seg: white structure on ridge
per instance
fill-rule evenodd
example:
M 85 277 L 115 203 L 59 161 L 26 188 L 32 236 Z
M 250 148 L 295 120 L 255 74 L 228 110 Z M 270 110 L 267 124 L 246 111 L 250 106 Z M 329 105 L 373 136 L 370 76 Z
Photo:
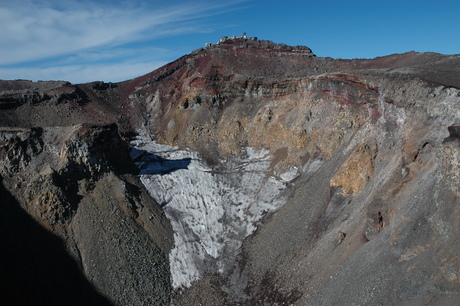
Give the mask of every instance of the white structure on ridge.
M 218 44 L 221 43 L 222 43 L 228 40 L 233 40 L 242 39 L 247 40 L 256 41 L 259 39 L 256 37 L 248 37 L 246 34 L 246 32 L 244 32 L 243 35 L 239 36 L 232 36 L 230 37 L 224 36 L 219 40 Z
M 256 37 L 249 37 L 245 34 L 247 33 L 245 32 L 240 36 L 233 36 L 229 37 L 225 36 L 221 37 L 217 44 L 221 44 L 222 43 L 223 43 L 230 40 L 240 40 L 238 39 L 253 41 L 258 41 L 258 38 Z M 206 43 L 205 46 L 206 49 L 208 49 L 212 47 L 216 44 L 210 43 Z

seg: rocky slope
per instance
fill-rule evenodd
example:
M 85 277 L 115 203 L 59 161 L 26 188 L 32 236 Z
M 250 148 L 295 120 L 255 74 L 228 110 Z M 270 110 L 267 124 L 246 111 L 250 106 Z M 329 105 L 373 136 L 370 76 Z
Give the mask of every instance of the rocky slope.
M 62 303 L 75 305 L 90 304 L 163 304 L 169 301 L 170 284 L 167 257 L 172 239 L 170 226 L 155 202 L 149 197 L 136 175 L 137 170 L 129 160 L 129 146 L 120 138 L 116 125 L 102 126 L 75 125 L 67 127 L 17 128 L 4 128 L 0 130 L 2 191 L 2 239 L 5 239 L 2 267 L 10 273 L 2 274 L 2 283 L 8 284 L 5 293 L 20 304 L 62 305 Z
M 44 265 L 51 277 L 41 277 L 35 257 L 5 252 L 3 263 L 27 262 L 31 269 L 16 270 L 11 265 L 1 281 L 16 289 L 8 292 L 25 303 L 35 298 L 54 304 L 52 292 L 40 289 L 41 284 L 72 275 L 72 291 L 62 284 L 58 290 L 64 297 L 76 294 L 75 304 L 87 303 L 124 305 L 271 304 L 456 304 L 460 295 L 460 271 L 458 231 L 460 184 L 460 56 L 413 52 L 366 60 L 340 60 L 316 57 L 310 49 L 240 37 L 223 39 L 217 44 L 209 44 L 143 77 L 116 84 L 98 82 L 75 85 L 63 82 L 0 81 L 0 148 L 4 230 L 8 250 L 31 249 L 47 259 L 50 248 L 58 263 Z M 44 236 L 42 245 L 34 240 L 35 235 Z M 17 242 L 14 236 L 26 237 Z

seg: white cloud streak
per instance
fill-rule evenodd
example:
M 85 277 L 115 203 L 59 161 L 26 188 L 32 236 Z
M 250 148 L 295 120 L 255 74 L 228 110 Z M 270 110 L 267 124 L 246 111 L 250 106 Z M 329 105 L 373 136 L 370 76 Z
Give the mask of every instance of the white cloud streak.
M 42 69 L 44 73 L 54 71 L 61 71 L 77 69 L 78 63 L 93 62 L 102 49 L 108 51 L 108 56 L 113 56 L 113 49 L 135 42 L 150 41 L 156 38 L 202 31 L 199 25 L 200 18 L 221 13 L 236 3 L 216 4 L 209 2 L 185 2 L 174 4 L 163 4 L 166 2 L 130 1 L 85 1 L 65 0 L 61 1 L 43 0 L 22 0 L 10 1 L 0 0 L 0 75 L 0 79 L 4 79 L 15 69 L 19 72 L 28 71 L 24 68 L 27 64 L 31 69 L 40 70 L 34 63 L 44 60 L 51 62 L 58 57 L 66 57 L 68 62 L 67 68 L 62 66 Z M 117 65 L 121 67 L 128 64 L 119 62 Z M 105 68 L 109 71 L 115 68 Z M 86 71 L 83 67 L 79 71 Z M 40 79 L 46 79 L 45 75 Z

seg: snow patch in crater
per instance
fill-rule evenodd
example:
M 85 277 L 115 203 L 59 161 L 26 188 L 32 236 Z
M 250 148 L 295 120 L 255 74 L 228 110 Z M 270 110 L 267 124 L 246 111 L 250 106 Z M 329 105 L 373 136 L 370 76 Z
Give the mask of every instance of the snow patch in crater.
M 263 216 L 280 208 L 286 202 L 286 196 L 282 192 L 287 186 L 288 182 L 297 176 L 299 169 L 293 168 L 282 175 L 282 180 L 267 176 L 270 160 L 269 151 L 246 148 L 246 154 L 226 160 L 223 167 L 213 169 L 203 161 L 197 152 L 186 151 L 138 138 L 131 143 L 134 147 L 132 156 L 141 171 L 141 180 L 151 195 L 163 208 L 173 227 L 175 245 L 169 256 L 173 288 L 188 287 L 193 281 L 198 279 L 206 272 L 225 272 L 226 264 L 238 255 L 243 239 L 255 231 Z
M 287 182 L 291 181 L 300 175 L 299 171 L 297 167 L 290 167 L 286 172 L 281 174 L 280 177 L 282 180 Z

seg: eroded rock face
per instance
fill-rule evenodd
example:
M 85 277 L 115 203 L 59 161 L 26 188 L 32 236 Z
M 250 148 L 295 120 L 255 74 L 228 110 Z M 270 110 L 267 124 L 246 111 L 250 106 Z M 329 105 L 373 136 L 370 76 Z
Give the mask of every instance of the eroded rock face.
M 316 57 L 309 49 L 238 37 L 195 51 L 147 75 L 117 84 L 94 83 L 75 85 L 64 83 L 40 84 L 37 101 L 22 93 L 34 84 L 10 82 L 1 97 L 4 106 L 1 112 L 1 174 L 5 189 L 31 217 L 65 241 L 66 249 L 94 288 L 117 304 L 174 304 L 181 305 L 205 303 L 256 304 L 455 304 L 460 296 L 458 222 L 459 187 L 460 57 L 428 53 L 408 53 L 367 60 L 338 60 Z M 44 96 L 64 88 L 78 97 L 61 95 L 55 101 Z

